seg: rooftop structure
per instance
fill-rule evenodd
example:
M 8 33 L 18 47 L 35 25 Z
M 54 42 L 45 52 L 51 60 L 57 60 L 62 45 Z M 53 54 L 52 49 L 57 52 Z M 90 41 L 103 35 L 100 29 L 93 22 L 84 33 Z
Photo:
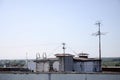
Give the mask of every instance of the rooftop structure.
M 100 70 L 99 65 L 99 61 L 101 60 L 94 58 L 88 58 L 88 54 L 84 53 L 79 54 L 78 58 L 77 56 L 76 58 L 74 55 L 66 53 L 68 54 L 66 54 L 60 53 L 62 54 L 55 54 L 56 58 L 50 58 L 35 60 L 36 64 L 37 64 L 36 67 L 36 69 L 37 67 L 36 72 L 52 72 L 50 71 L 55 72 L 53 71 L 62 72 L 98 72 L 100 71 L 99 68 Z
M 84 53 L 80 53 L 77 55 L 81 58 L 88 58 L 88 55 L 90 54 Z

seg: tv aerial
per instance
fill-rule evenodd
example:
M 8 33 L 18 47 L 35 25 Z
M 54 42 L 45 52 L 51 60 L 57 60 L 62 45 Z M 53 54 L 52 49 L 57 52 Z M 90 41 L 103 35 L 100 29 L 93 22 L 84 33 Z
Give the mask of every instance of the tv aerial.
M 101 33 L 101 22 L 99 21 L 94 24 L 98 26 L 98 31 L 97 32 L 92 34 L 94 36 L 98 36 L 98 40 L 99 48 L 99 54 L 100 66 L 101 69 L 101 35 L 105 35 L 107 33 Z

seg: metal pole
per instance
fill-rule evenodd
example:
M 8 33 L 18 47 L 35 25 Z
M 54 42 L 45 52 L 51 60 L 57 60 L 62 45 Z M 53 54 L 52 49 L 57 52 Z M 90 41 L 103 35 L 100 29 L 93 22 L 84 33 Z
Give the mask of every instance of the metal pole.
M 63 47 L 63 55 L 64 53 L 63 60 L 64 60 L 63 63 L 64 70 L 62 71 L 65 71 L 65 43 L 62 43 Z
M 101 23 L 99 22 L 95 24 L 98 25 L 98 30 L 99 42 L 99 61 L 100 59 L 99 63 L 100 61 L 99 66 L 99 70 L 102 71 L 101 68 L 101 32 L 100 27 Z
M 98 32 L 99 36 L 99 58 L 101 61 L 101 34 L 100 27 L 100 23 L 98 23 L 99 29 L 99 34 Z
M 65 43 L 62 43 L 63 47 L 63 54 L 65 54 Z

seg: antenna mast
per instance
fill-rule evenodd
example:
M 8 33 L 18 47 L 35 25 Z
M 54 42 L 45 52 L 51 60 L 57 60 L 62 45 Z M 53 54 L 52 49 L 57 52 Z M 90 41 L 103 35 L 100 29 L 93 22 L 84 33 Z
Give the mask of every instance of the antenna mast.
M 101 23 L 99 21 L 95 24 L 98 25 L 98 31 L 96 35 L 97 36 L 99 37 L 99 61 L 100 59 L 99 68 L 101 72 Z
M 67 44 L 63 43 L 62 42 L 63 48 L 63 54 L 65 54 L 65 48 L 66 50 L 65 45 Z
M 98 31 L 97 35 L 99 36 L 99 58 L 101 61 L 101 29 L 100 31 L 101 24 L 102 23 L 98 22 L 95 24 L 98 25 Z

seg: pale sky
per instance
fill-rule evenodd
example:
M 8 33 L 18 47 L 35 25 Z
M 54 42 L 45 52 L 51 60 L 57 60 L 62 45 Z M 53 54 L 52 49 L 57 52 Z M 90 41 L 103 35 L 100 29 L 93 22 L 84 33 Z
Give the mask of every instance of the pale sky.
M 60 53 L 62 52 L 61 43 L 65 42 L 66 44 L 66 53 L 69 53 L 74 54 L 73 51 L 77 53 L 79 53 L 83 52 L 88 53 L 90 57 L 98 57 L 98 37 L 95 37 L 90 34 L 97 32 L 99 28 L 95 25 L 94 25 L 96 21 L 101 21 L 102 25 L 101 26 L 101 32 L 106 33 L 108 34 L 102 36 L 102 57 L 120 57 L 120 0 L 0 0 L 0 59 L 25 59 L 26 57 L 26 53 L 28 53 L 28 58 L 32 58 L 34 59 L 37 52 L 39 52 L 42 57 L 43 51 L 47 53 L 48 57 L 52 56 L 56 53 Z

